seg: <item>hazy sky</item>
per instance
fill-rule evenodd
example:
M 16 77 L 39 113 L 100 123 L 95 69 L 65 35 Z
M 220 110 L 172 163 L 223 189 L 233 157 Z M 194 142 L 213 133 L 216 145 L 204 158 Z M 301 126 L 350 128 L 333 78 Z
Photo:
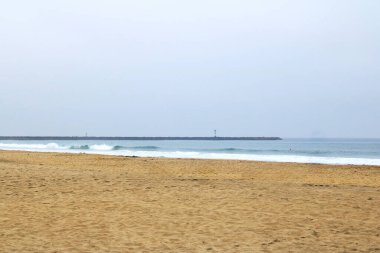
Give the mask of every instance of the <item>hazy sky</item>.
M 213 129 L 218 129 L 218 135 L 227 136 L 335 137 L 380 137 L 380 0 L 325 0 L 253 1 L 195 0 L 189 1 L 67 0 L 55 1 L 47 0 L 23 1 L 13 0 L 0 3 L 0 135 L 84 135 L 137 136 L 207 136 L 213 134 Z

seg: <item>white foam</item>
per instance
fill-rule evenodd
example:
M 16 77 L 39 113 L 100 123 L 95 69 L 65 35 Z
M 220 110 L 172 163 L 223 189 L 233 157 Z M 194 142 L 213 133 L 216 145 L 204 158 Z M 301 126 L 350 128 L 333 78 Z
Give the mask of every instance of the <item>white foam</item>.
M 144 157 L 156 157 L 179 158 L 185 158 L 208 159 L 237 160 L 267 161 L 270 162 L 283 162 L 306 163 L 332 164 L 341 165 L 380 165 L 380 159 L 360 158 L 329 157 L 311 157 L 305 156 L 283 155 L 266 155 L 244 154 L 215 153 L 187 152 L 168 152 L 146 151 L 132 151 L 124 152 L 118 152 L 117 155 L 127 155 L 132 156 L 132 155 Z
M 42 150 L 46 149 L 53 150 L 62 149 L 66 149 L 69 147 L 61 146 L 55 143 L 41 144 L 22 144 L 4 143 L 0 143 L 0 147 L 1 149 L 14 150 Z
M 95 144 L 96 145 L 92 145 L 88 148 L 90 148 L 90 150 L 107 151 L 109 151 L 113 149 L 113 146 L 106 145 L 106 144 L 97 145 Z
M 0 149 L 13 150 L 21 150 L 43 152 L 53 152 L 76 153 L 83 153 L 96 154 L 126 156 L 153 157 L 180 158 L 212 159 L 239 160 L 267 161 L 270 162 L 283 162 L 306 163 L 330 164 L 345 165 L 349 164 L 352 165 L 380 165 L 380 159 L 372 158 L 358 158 L 336 157 L 301 156 L 293 155 L 267 155 L 247 154 L 225 153 L 190 152 L 176 151 L 156 151 L 122 150 L 113 150 L 113 146 L 103 144 L 101 145 L 91 145 L 89 150 L 77 150 L 69 149 L 69 146 L 61 146 L 55 143 L 43 144 L 16 144 L 0 143 Z

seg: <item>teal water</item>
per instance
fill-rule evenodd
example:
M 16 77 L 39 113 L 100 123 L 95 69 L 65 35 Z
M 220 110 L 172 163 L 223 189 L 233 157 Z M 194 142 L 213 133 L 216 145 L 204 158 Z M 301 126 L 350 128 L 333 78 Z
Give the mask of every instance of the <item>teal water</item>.
M 361 164 L 380 165 L 380 139 L 285 139 L 277 141 L 57 141 L 0 141 L 0 149 L 13 150 L 21 150 L 47 152 L 95 153 L 100 154 L 133 156 L 154 157 L 191 158 L 230 159 L 255 160 L 262 161 L 289 162 L 323 163 L 332 164 Z

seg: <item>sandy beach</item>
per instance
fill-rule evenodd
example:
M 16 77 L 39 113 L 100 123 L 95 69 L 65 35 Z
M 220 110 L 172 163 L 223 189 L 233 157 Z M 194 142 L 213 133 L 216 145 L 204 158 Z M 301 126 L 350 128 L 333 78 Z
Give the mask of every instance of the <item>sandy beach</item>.
M 329 165 L 210 160 L 123 157 L 77 154 L 12 152 L 0 150 L 0 252 L 380 252 L 380 167 L 360 166 L 337 166 Z

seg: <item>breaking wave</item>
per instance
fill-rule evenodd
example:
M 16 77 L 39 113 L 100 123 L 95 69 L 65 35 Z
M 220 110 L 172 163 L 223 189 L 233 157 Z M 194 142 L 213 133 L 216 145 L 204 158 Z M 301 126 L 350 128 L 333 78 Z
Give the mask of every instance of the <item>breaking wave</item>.
M 159 149 L 159 147 L 153 146 L 143 146 L 129 147 L 118 145 L 113 146 L 105 145 L 80 145 L 78 146 L 74 145 L 70 147 L 70 149 L 77 150 L 155 150 Z
M 96 144 L 92 145 L 72 145 L 70 146 L 60 145 L 56 143 L 40 144 L 26 144 L 6 143 L 0 143 L 0 149 L 17 150 L 45 150 L 43 149 L 50 150 L 92 150 L 96 151 L 129 150 L 157 150 L 161 147 L 153 146 L 132 146 L 132 147 L 117 145 Z
M 19 150 L 29 150 L 36 149 L 40 150 L 47 149 L 63 149 L 65 148 L 55 143 L 41 144 L 22 144 L 4 143 L 0 143 L 0 149 Z
M 0 149 L 9 150 L 19 150 L 43 152 L 87 153 L 94 154 L 99 154 L 125 156 L 156 157 L 179 158 L 217 159 L 244 160 L 254 160 L 259 161 L 282 162 L 309 163 L 336 164 L 369 165 L 380 165 L 380 158 L 360 158 L 345 156 L 344 150 L 338 155 L 327 151 L 305 150 L 257 149 L 224 148 L 216 149 L 189 149 L 179 148 L 176 150 L 166 150 L 157 146 L 130 146 L 99 144 L 86 144 L 68 145 L 53 143 L 42 144 L 38 143 L 0 143 Z
M 90 148 L 90 146 L 88 145 L 74 145 L 70 147 L 70 149 L 75 150 L 89 150 Z

